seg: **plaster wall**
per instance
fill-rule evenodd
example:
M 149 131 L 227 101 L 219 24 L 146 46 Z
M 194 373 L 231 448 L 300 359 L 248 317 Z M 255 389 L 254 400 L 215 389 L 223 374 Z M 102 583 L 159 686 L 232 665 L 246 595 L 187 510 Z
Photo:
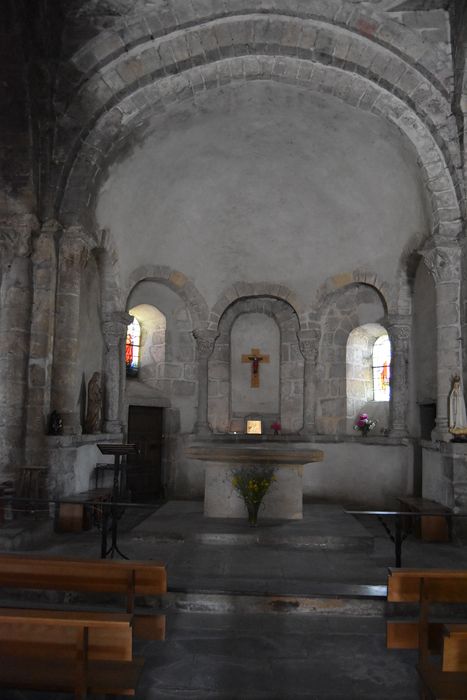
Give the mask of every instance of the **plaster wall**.
M 70 436 L 48 437 L 47 441 L 49 470 L 48 477 L 48 489 L 51 497 L 55 498 L 85 491 L 94 488 L 93 476 L 96 463 L 113 463 L 113 455 L 103 455 L 97 447 L 97 443 L 110 441 L 107 434 L 97 435 L 82 436 L 75 438 Z M 121 435 L 112 435 L 112 442 L 121 442 Z
M 321 95 L 288 85 L 255 81 L 208 91 L 144 125 L 109 169 L 98 199 L 97 218 L 99 227 L 109 227 L 117 242 L 124 280 L 139 265 L 156 262 L 187 273 L 211 307 L 226 287 L 240 280 L 287 284 L 307 303 L 326 278 L 344 271 L 367 267 L 387 281 L 394 282 L 401 252 L 409 241 L 418 240 L 430 230 L 423 187 L 414 151 L 395 128 L 382 119 L 345 104 L 333 96 Z
M 413 475 L 413 452 L 410 444 L 392 441 L 388 438 L 349 438 L 344 442 L 335 443 L 326 441 L 313 443 L 313 448 L 324 450 L 324 461 L 306 465 L 303 469 L 303 493 L 305 501 L 336 503 L 351 507 L 391 509 L 397 505 L 396 500 L 398 496 L 412 493 Z M 188 459 L 184 452 L 190 441 L 189 436 L 181 436 L 174 447 L 176 454 L 176 473 L 171 486 L 178 499 L 203 499 L 204 495 L 206 463 L 198 460 Z
M 411 446 L 407 444 L 384 444 L 384 437 L 381 441 L 363 442 L 372 438 L 357 438 L 344 444 L 322 443 L 316 442 L 316 448 L 324 451 L 324 461 L 307 465 L 304 470 L 304 498 L 316 502 L 331 502 L 364 509 L 381 508 L 391 509 L 397 506 L 397 496 L 412 494 L 413 474 L 413 459 Z
M 233 324 L 231 334 L 231 415 L 247 415 L 252 413 L 280 415 L 280 339 L 279 328 L 273 319 L 263 314 L 254 313 L 241 315 Z M 269 356 L 269 363 L 259 362 L 259 387 L 251 388 L 251 363 L 242 363 L 242 355 L 249 355 L 252 349 L 257 348 L 261 353 Z

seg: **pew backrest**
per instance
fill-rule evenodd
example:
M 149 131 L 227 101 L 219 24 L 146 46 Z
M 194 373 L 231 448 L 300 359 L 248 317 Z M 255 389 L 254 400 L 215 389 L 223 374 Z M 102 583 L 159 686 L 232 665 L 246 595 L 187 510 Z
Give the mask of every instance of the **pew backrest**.
M 467 570 L 427 569 L 394 569 L 390 567 L 388 577 L 387 598 L 388 602 L 420 602 L 421 581 L 423 581 L 424 595 L 432 602 L 467 602 Z
M 132 639 L 131 616 L 127 614 L 91 612 L 57 611 L 28 609 L 0 608 L 0 652 L 1 656 L 43 659 L 83 659 L 132 661 Z
M 167 592 L 167 581 L 165 565 L 155 562 L 72 559 L 57 557 L 41 557 L 33 555 L 0 554 L 0 585 L 9 588 L 18 588 L 82 592 L 125 593 L 127 600 L 127 612 L 134 612 L 134 595 L 161 595 Z

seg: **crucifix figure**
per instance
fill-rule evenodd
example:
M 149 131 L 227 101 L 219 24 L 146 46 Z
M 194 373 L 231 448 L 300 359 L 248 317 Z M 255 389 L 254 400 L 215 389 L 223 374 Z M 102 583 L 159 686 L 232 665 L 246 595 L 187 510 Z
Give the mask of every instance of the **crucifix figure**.
M 269 355 L 262 355 L 258 348 L 252 348 L 250 354 L 242 354 L 242 363 L 251 362 L 251 382 L 250 386 L 253 388 L 257 388 L 260 386 L 259 363 L 262 362 L 269 363 Z

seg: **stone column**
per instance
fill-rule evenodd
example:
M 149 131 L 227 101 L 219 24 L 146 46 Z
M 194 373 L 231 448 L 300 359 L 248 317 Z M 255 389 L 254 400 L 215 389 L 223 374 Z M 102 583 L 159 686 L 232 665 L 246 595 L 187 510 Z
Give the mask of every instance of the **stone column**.
M 104 372 L 105 392 L 104 415 L 104 431 L 110 433 L 120 433 L 122 429 L 121 415 L 122 399 L 122 376 L 125 372 L 125 343 L 128 326 L 134 318 L 125 312 L 113 312 L 105 317 L 103 325 L 103 332 L 106 351 L 104 357 Z
M 81 282 L 82 272 L 88 259 L 89 245 L 83 230 L 80 226 L 70 226 L 60 239 L 56 302 L 56 319 L 53 361 L 53 372 L 51 408 L 58 411 L 63 421 L 63 430 L 65 434 L 81 434 L 81 428 L 78 410 L 78 363 L 80 326 L 79 322 Z
M 42 458 L 39 452 L 44 445 L 44 436 L 47 432 L 50 407 L 50 400 L 55 301 L 56 275 L 55 237 L 60 228 L 59 223 L 53 219 L 43 223 L 39 237 L 35 240 L 32 257 L 33 297 L 33 310 L 31 324 L 28 388 L 27 422 L 28 432 L 26 444 L 29 464 L 42 464 Z
M 438 240 L 434 238 L 429 246 L 421 251 L 424 261 L 434 278 L 436 293 L 437 349 L 437 408 L 436 425 L 434 437 L 439 440 L 450 440 L 451 436 L 448 430 L 448 396 L 451 384 L 451 377 L 456 374 L 463 377 L 462 366 L 460 316 L 460 289 L 461 283 L 460 248 L 456 241 L 450 239 Z
M 198 399 L 197 420 L 195 424 L 195 432 L 202 434 L 209 434 L 211 429 L 207 420 L 208 412 L 208 362 L 214 348 L 215 341 L 218 336 L 215 333 L 205 330 L 198 329 L 193 331 L 197 346 L 198 378 Z
M 0 318 L 0 462 L 9 476 L 13 475 L 15 466 L 21 464 L 24 459 L 24 448 L 26 423 L 27 371 L 28 362 L 32 299 L 31 268 L 31 234 L 37 223 L 35 217 L 28 215 L 21 217 L 13 217 L 4 230 L 0 232 L 0 250 L 1 272 L 0 297 L 1 301 Z
M 389 315 L 387 329 L 391 344 L 391 363 L 389 419 L 391 436 L 398 437 L 407 437 L 407 415 L 409 399 L 408 374 L 408 365 L 411 330 L 411 320 L 409 316 Z
M 320 333 L 319 329 L 308 331 L 303 331 L 297 334 L 300 350 L 305 360 L 304 371 L 303 410 L 303 427 L 300 433 L 306 435 L 314 434 L 316 431 L 316 368 L 319 349 Z

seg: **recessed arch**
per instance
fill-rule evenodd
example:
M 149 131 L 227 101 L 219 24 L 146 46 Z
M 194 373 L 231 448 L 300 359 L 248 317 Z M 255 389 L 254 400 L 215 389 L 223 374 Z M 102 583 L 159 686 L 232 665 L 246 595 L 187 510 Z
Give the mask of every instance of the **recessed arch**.
M 191 316 L 194 329 L 200 329 L 205 328 L 208 320 L 208 307 L 203 297 L 189 278 L 181 272 L 173 269 L 167 266 L 155 265 L 145 265 L 139 267 L 130 274 L 126 287 L 126 299 L 128 300 L 131 292 L 138 283 L 145 281 L 152 281 L 165 285 L 177 294 L 184 302 Z
M 111 158 L 115 143 L 123 143 L 126 137 L 146 119 L 161 110 L 166 111 L 172 103 L 196 99 L 196 94 L 210 88 L 246 80 L 270 80 L 306 87 L 313 91 L 329 93 L 353 105 L 387 119 L 413 144 L 419 159 L 423 180 L 432 202 L 432 232 L 440 232 L 449 237 L 455 237 L 460 229 L 460 207 L 455 183 L 446 156 L 426 125 L 401 99 L 363 76 L 352 74 L 342 68 L 316 63 L 295 57 L 249 56 L 228 58 L 209 64 L 188 69 L 181 74 L 163 78 L 146 87 L 140 87 L 137 92 L 146 106 L 136 108 L 131 95 L 125 98 L 102 116 L 86 140 L 71 170 L 61 207 L 63 218 L 73 220 L 80 217 L 90 196 L 95 196 L 98 189 L 98 181 L 105 169 L 105 160 Z M 83 191 L 83 181 L 88 182 L 89 190 Z

